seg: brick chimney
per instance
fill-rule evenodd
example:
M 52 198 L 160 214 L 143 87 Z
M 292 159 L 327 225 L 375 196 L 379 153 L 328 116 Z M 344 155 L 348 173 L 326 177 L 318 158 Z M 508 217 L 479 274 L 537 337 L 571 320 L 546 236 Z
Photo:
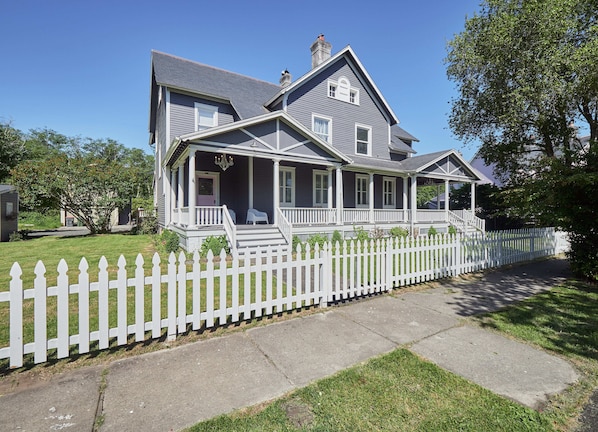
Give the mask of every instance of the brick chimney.
M 331 44 L 325 41 L 323 34 L 320 34 L 314 43 L 310 46 L 312 57 L 312 69 L 318 66 L 327 60 L 331 57 Z
M 279 82 L 281 86 L 283 88 L 288 86 L 291 82 L 291 75 L 287 69 L 285 69 L 281 74 L 281 76 Z

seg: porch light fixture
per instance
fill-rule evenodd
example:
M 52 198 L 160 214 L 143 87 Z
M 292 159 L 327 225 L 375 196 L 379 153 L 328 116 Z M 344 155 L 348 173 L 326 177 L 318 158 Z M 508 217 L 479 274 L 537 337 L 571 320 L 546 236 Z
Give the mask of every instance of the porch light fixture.
M 216 165 L 220 167 L 223 171 L 225 171 L 230 167 L 234 165 L 234 162 L 233 157 L 225 153 L 220 155 L 216 155 L 214 161 Z

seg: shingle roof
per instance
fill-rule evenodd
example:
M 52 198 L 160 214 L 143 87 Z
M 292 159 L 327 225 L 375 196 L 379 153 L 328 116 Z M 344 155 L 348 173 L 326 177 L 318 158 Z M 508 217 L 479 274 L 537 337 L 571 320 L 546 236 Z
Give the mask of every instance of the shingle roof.
M 409 141 L 414 141 L 419 142 L 419 139 L 418 139 L 412 135 L 396 124 L 391 126 L 391 134 L 396 137 L 400 139 L 403 139 Z
M 158 84 L 218 98 L 229 100 L 241 119 L 257 116 L 268 112 L 264 107 L 265 102 L 280 90 L 281 86 L 209 66 L 157 51 L 152 51 L 152 64 L 156 82 Z
M 408 158 L 401 161 L 402 167 L 407 171 L 416 171 L 429 164 L 436 159 L 446 154 L 447 155 L 451 153 L 451 151 L 443 150 L 445 151 L 441 151 Z
M 12 192 L 16 190 L 15 186 L 6 184 L 0 184 L 0 194 L 6 193 L 8 192 Z

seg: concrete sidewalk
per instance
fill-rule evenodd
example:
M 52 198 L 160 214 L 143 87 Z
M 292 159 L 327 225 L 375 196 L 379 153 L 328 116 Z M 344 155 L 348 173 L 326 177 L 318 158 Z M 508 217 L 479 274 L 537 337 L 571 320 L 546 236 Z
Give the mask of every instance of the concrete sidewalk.
M 461 318 L 496 309 L 552 287 L 567 278 L 569 268 L 564 260 L 553 259 L 440 282 L 432 289 L 398 295 L 384 295 L 323 310 L 319 313 L 224 336 L 113 362 L 106 366 L 84 368 L 53 377 L 50 381 L 0 397 L 0 431 L 33 431 L 56 430 L 91 431 L 99 418 L 103 422 L 99 431 L 164 431 L 177 430 L 217 415 L 272 399 L 355 364 L 405 345 L 421 356 L 492 391 L 536 409 L 546 402 L 547 396 L 563 390 L 579 376 L 571 365 L 559 358 L 479 328 L 462 324 Z

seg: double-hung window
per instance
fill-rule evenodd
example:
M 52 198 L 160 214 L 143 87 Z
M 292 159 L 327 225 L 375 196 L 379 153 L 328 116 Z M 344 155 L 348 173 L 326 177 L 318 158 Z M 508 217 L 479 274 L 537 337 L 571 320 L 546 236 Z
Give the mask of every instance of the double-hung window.
M 294 207 L 295 203 L 295 169 L 291 167 L 280 167 L 279 178 L 279 200 L 280 206 L 285 207 Z
M 323 140 L 329 143 L 333 142 L 332 141 L 332 120 L 326 117 L 314 114 L 312 117 L 312 130 Z
M 208 105 L 200 103 L 195 103 L 196 131 L 200 131 L 208 128 L 213 127 L 218 125 L 218 108 L 215 106 Z
M 384 208 L 396 208 L 396 179 L 392 177 L 383 177 L 383 204 Z
M 328 192 L 329 180 L 328 171 L 314 170 L 313 173 L 313 203 L 314 207 L 326 208 L 328 205 Z
M 357 174 L 356 177 L 356 207 L 369 207 L 369 176 L 365 175 L 361 175 Z
M 361 125 L 357 124 L 355 130 L 356 144 L 355 149 L 355 153 L 363 155 L 371 156 L 371 131 L 372 131 L 370 126 Z

